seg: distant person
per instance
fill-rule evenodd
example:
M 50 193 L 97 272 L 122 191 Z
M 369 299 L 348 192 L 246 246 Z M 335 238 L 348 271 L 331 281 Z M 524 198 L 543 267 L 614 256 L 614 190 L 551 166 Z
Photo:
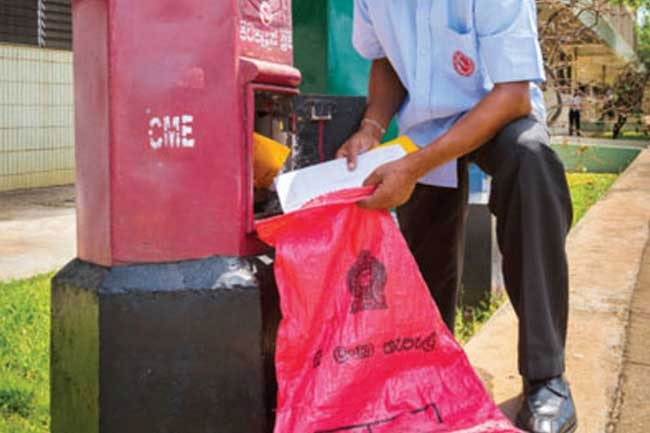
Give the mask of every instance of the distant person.
M 581 137 L 580 124 L 582 104 L 582 98 L 578 92 L 574 92 L 573 96 L 570 98 L 569 103 L 570 110 L 569 111 L 569 135 L 572 136 L 575 126 L 576 135 Z

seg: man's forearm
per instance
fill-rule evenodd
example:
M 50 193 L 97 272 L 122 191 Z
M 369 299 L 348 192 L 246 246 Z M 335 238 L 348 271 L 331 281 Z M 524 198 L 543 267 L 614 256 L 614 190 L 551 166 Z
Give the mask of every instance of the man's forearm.
M 368 99 L 368 105 L 366 110 L 365 117 L 379 123 L 384 129 L 389 124 L 392 118 L 402 105 L 406 95 L 406 91 L 399 78 L 388 59 L 384 58 L 372 61 L 369 84 Z M 368 125 L 364 124 L 361 128 L 373 128 L 373 125 Z M 381 134 L 377 134 L 378 128 L 375 127 L 375 134 L 381 140 Z
M 530 84 L 526 82 L 518 82 L 516 83 L 506 83 L 497 85 L 484 99 L 453 126 L 449 131 L 422 150 L 407 157 L 411 166 L 418 178 L 424 175 L 432 169 L 471 152 L 487 142 L 505 126 L 514 120 L 527 115 L 531 113 L 530 92 Z

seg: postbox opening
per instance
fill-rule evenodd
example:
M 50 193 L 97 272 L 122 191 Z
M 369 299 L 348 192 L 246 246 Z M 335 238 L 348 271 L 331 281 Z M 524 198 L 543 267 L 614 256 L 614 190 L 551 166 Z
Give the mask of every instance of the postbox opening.
M 253 132 L 280 144 L 284 149 L 274 148 L 262 150 L 267 154 L 259 155 L 260 150 L 254 147 L 253 152 L 259 152 L 254 157 L 253 181 L 254 195 L 254 219 L 258 220 L 283 213 L 275 192 L 272 180 L 274 170 L 267 167 L 260 169 L 259 164 L 259 158 L 271 160 L 271 163 L 279 164 L 279 161 L 284 160 L 280 172 L 291 169 L 291 151 L 295 138 L 294 105 L 294 92 L 287 89 L 287 92 L 259 89 L 254 91 Z

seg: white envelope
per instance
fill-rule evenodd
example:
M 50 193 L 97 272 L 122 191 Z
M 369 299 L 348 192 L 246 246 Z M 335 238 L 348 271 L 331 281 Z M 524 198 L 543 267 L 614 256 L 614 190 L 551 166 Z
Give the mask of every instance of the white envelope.
M 399 144 L 375 149 L 360 155 L 357 164 L 357 168 L 353 171 L 348 170 L 346 158 L 337 159 L 279 175 L 274 181 L 283 211 L 287 213 L 298 209 L 313 199 L 322 195 L 339 190 L 353 188 L 362 186 L 364 180 L 378 167 L 384 164 L 399 159 L 407 154 Z

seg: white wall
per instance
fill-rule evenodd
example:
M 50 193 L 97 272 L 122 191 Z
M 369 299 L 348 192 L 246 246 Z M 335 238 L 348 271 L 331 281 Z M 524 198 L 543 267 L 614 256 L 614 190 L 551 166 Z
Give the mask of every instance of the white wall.
M 6 190 L 66 184 L 74 182 L 74 151 L 72 69 L 72 52 L 3 44 L 0 43 L 0 191 Z

